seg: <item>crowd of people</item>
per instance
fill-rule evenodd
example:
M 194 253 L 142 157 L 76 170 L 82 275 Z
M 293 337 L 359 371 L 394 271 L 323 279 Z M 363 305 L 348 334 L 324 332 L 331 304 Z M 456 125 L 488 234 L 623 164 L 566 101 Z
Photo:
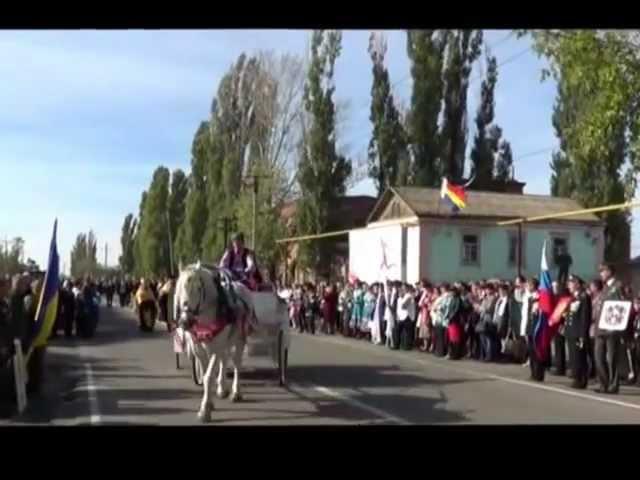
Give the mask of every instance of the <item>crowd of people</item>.
M 640 295 L 634 299 L 630 288 L 621 284 L 615 277 L 615 268 L 611 265 L 601 265 L 600 278 L 587 282 L 577 276 L 563 272 L 562 281 L 552 282 L 555 298 L 569 297 L 566 310 L 562 315 L 560 326 L 553 338 L 549 354 L 542 357 L 537 352 L 533 338 L 539 311 L 539 279 L 518 277 L 513 281 L 484 281 L 434 285 L 424 280 L 414 286 L 397 281 L 369 284 L 357 281 L 350 284 L 321 285 L 317 287 L 309 283 L 281 289 L 288 301 L 291 327 L 315 335 L 318 319 L 321 332 L 328 334 L 340 333 L 344 336 L 367 340 L 390 349 L 416 350 L 453 360 L 468 358 L 486 362 L 505 362 L 518 363 L 530 368 L 532 380 L 543 381 L 547 370 L 556 375 L 568 375 L 573 379 L 572 388 L 586 389 L 590 379 L 599 379 L 601 393 L 618 393 L 621 382 L 636 383 L 640 377 Z M 625 331 L 602 330 L 598 326 L 602 305 L 605 300 L 633 300 L 631 315 Z
M 9 277 L 0 276 L 0 402 L 5 406 L 7 401 L 13 401 L 14 395 L 13 365 L 12 360 L 15 353 L 14 340 L 19 340 L 24 351 L 35 334 L 35 324 L 30 320 L 35 318 L 38 303 L 43 285 L 43 277 L 39 274 L 26 272 Z M 44 348 L 35 348 L 27 365 L 28 375 L 27 394 L 36 393 L 40 388 L 43 371 Z

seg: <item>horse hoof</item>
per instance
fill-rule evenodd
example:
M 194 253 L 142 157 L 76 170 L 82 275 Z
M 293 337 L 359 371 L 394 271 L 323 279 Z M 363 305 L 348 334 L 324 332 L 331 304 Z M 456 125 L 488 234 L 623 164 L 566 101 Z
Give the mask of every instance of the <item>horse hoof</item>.
M 218 398 L 223 399 L 228 397 L 229 396 L 229 392 L 225 390 L 221 390 L 216 393 L 216 394 Z
M 211 408 L 212 407 L 208 408 L 203 411 L 199 411 L 197 416 L 201 423 L 207 423 L 211 422 L 211 413 L 213 409 Z
M 235 403 L 238 402 L 242 401 L 243 398 L 241 394 L 240 393 L 236 393 L 231 396 L 231 402 Z

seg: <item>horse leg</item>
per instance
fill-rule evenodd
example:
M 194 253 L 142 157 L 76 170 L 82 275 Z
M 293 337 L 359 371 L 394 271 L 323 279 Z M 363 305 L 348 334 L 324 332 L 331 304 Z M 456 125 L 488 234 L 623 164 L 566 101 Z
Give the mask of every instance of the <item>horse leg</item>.
M 234 365 L 234 377 L 233 382 L 232 389 L 231 402 L 237 402 L 242 400 L 242 395 L 239 388 L 239 372 L 242 367 L 242 363 L 243 359 L 244 349 L 246 342 L 243 331 L 238 332 L 239 337 L 235 344 L 234 349 L 233 359 Z
M 213 400 L 211 394 L 212 388 L 213 373 L 219 362 L 219 358 L 216 352 L 213 352 L 209 357 L 207 368 L 203 378 L 203 396 L 200 409 L 198 413 L 198 418 L 204 423 L 211 422 L 211 413 L 214 408 Z
M 217 393 L 218 398 L 225 398 L 228 396 L 229 392 L 228 388 L 226 388 L 227 383 L 226 376 L 227 359 L 226 356 L 220 355 L 219 369 L 217 379 Z

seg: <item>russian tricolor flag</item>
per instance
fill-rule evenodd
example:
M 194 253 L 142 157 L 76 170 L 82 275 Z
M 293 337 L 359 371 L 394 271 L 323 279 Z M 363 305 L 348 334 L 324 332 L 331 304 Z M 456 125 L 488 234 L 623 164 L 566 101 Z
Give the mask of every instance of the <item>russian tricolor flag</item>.
M 546 360 L 550 352 L 551 341 L 560 325 L 560 322 L 550 325 L 549 321 L 553 313 L 555 306 L 555 297 L 553 292 L 551 275 L 548 267 L 547 252 L 547 247 L 548 241 L 545 240 L 542 251 L 540 280 L 539 289 L 539 300 L 538 317 L 534 326 L 533 337 L 536 354 L 540 362 Z
M 458 212 L 466 207 L 466 195 L 465 186 L 452 184 L 445 178 L 443 177 L 441 191 L 441 200 L 448 204 L 454 212 Z

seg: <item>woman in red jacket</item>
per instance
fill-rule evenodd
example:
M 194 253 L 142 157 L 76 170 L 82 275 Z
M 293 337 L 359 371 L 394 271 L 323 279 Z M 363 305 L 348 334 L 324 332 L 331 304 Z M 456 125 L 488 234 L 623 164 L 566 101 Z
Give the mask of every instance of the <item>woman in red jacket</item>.
M 333 285 L 330 285 L 324 289 L 322 300 L 322 315 L 324 324 L 322 330 L 329 334 L 333 335 L 335 332 L 337 309 L 338 297 L 336 289 Z

